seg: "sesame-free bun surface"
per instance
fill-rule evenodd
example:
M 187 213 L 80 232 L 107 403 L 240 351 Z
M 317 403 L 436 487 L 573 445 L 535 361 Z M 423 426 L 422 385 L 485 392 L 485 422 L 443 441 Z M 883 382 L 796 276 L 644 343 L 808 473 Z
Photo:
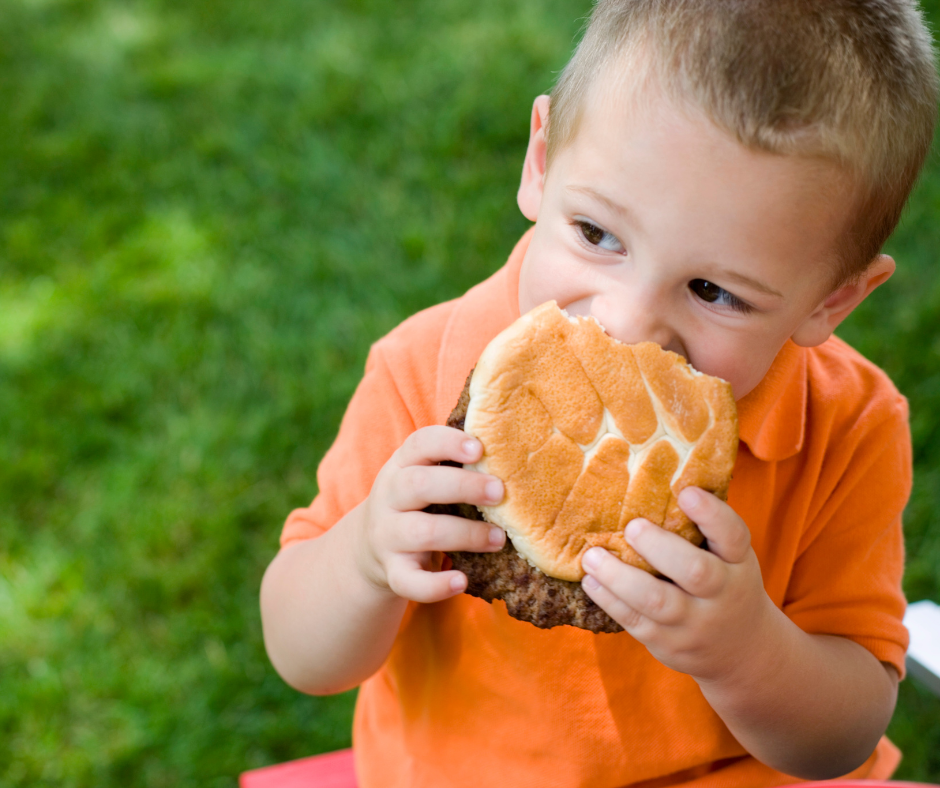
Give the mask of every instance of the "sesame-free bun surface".
M 609 337 L 593 318 L 568 318 L 553 301 L 533 309 L 493 339 L 482 354 L 472 376 L 464 431 L 480 439 L 485 453 L 472 467 L 503 479 L 506 493 L 500 505 L 481 508 L 487 520 L 505 529 L 519 553 L 547 575 L 573 582 L 582 579 L 581 555 L 592 546 L 602 546 L 626 562 L 652 572 L 652 568 L 625 541 L 623 531 L 629 521 L 641 516 L 699 545 L 704 537 L 677 505 L 676 496 L 685 486 L 698 486 L 726 499 L 738 441 L 737 415 L 730 383 L 694 371 L 682 357 L 649 342 L 626 346 Z

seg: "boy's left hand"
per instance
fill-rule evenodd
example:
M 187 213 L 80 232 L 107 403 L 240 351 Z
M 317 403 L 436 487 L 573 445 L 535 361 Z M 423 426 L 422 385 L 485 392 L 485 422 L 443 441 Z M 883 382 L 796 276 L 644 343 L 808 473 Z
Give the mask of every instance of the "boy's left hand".
M 626 538 L 630 545 L 657 570 L 674 582 L 675 586 L 644 571 L 624 563 L 602 548 L 592 548 L 581 558 L 586 575 L 581 582 L 587 594 L 631 635 L 644 644 L 655 658 L 668 667 L 706 681 L 729 679 L 737 666 L 748 660 L 749 644 L 757 645 L 771 623 L 776 609 L 763 587 L 759 564 L 750 543 L 750 533 L 744 522 L 725 502 L 698 488 L 685 488 L 677 499 L 681 509 L 696 523 L 708 541 L 708 552 L 646 520 L 637 519 L 627 525 Z

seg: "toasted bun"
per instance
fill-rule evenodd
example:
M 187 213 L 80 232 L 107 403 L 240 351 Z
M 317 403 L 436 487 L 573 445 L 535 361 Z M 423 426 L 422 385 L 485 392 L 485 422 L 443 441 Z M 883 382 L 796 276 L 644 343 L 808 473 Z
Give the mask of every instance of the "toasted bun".
M 602 546 L 629 564 L 654 571 L 624 540 L 624 528 L 631 519 L 641 516 L 699 545 L 704 537 L 677 506 L 676 497 L 685 486 L 698 486 L 726 499 L 738 441 L 736 410 L 730 383 L 694 371 L 682 357 L 649 342 L 626 346 L 609 337 L 593 318 L 568 318 L 553 301 L 536 308 L 498 335 L 485 349 L 473 373 L 464 430 L 482 441 L 484 456 L 472 467 L 504 480 L 506 495 L 498 506 L 481 507 L 487 519 L 505 529 L 517 550 L 532 564 L 552 577 L 573 581 L 582 579 L 581 555 L 592 546 Z

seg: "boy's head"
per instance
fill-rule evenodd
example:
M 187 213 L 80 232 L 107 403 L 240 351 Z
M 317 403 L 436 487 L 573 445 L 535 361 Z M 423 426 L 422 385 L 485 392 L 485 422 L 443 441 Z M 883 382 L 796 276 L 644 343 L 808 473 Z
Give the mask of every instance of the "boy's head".
M 824 341 L 839 322 L 893 271 L 893 261 L 877 253 L 894 227 L 928 149 L 936 110 L 936 82 L 930 39 L 913 4 L 902 0 L 601 0 L 578 49 L 551 96 L 537 99 L 519 201 L 524 214 L 538 222 L 520 280 L 520 305 L 524 310 L 552 297 L 572 312 L 594 314 L 616 338 L 632 342 L 649 338 L 683 354 L 701 370 L 730 379 L 739 398 L 756 386 L 787 337 L 807 346 Z

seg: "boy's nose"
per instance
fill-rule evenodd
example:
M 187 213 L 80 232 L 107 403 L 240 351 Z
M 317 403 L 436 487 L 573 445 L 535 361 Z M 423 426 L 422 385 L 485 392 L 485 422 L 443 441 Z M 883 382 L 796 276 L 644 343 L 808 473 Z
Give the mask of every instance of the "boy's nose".
M 598 296 L 593 299 L 591 306 L 591 313 L 601 324 L 609 335 L 626 344 L 633 344 L 646 341 L 655 342 L 665 349 L 687 356 L 683 343 L 670 318 L 671 311 L 661 299 L 649 297 L 615 298 L 604 296 Z

